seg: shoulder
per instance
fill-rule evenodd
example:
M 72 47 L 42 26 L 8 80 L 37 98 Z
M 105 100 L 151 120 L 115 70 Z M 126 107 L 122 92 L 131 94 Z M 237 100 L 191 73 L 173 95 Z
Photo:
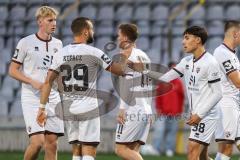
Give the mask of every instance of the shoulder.
M 207 63 L 208 67 L 210 67 L 210 68 L 214 66 L 219 66 L 219 65 L 216 59 L 213 55 L 208 52 L 207 51 L 206 56 L 205 62 Z
M 52 38 L 53 41 L 58 43 L 62 43 L 62 41 L 60 39 L 53 37 Z
M 94 54 L 95 55 L 101 55 L 105 53 L 101 50 L 95 47 L 85 44 L 84 46 L 90 51 L 90 53 Z
M 224 47 L 222 46 L 224 45 L 221 45 L 217 47 L 214 51 L 213 56 L 217 58 L 217 59 L 220 58 L 225 57 L 230 55 L 228 53 L 230 52 Z
M 182 59 L 180 63 L 187 63 L 193 60 L 193 55 L 189 55 L 191 56 L 187 56 Z
M 137 57 L 138 56 L 140 56 L 145 59 L 145 60 L 150 62 L 151 61 L 147 54 L 142 50 L 137 48 L 133 48 L 133 52 L 132 50 L 133 55 Z

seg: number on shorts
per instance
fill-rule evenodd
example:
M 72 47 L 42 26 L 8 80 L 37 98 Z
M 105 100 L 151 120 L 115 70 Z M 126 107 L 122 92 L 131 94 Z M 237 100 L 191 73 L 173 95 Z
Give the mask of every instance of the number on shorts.
M 118 125 L 117 133 L 120 134 L 122 134 L 123 129 L 123 125 Z
M 192 130 L 192 131 L 196 132 L 197 131 L 201 133 L 203 133 L 205 128 L 205 124 L 204 123 L 199 123 L 197 126 L 196 124 Z

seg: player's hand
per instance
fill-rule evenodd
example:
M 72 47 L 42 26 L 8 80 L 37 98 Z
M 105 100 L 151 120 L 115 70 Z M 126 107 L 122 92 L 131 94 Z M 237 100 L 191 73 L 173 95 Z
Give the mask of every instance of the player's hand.
M 39 108 L 37 118 L 36 120 L 39 125 L 39 126 L 43 127 L 45 124 L 47 119 L 47 115 L 45 109 L 43 108 Z
M 44 84 L 35 80 L 31 80 L 30 83 L 33 88 L 38 90 L 42 90 L 41 89 L 43 85 Z
M 120 109 L 118 114 L 117 119 L 118 123 L 123 125 L 124 124 L 126 120 L 125 109 Z
M 196 114 L 194 114 L 190 116 L 189 121 L 188 119 L 186 123 L 191 126 L 197 125 L 201 120 L 201 118 Z
M 128 58 L 131 54 L 132 50 L 134 46 L 134 43 L 133 43 L 129 41 L 124 41 L 120 43 L 119 46 L 122 50 L 121 49 L 121 53 L 127 60 Z

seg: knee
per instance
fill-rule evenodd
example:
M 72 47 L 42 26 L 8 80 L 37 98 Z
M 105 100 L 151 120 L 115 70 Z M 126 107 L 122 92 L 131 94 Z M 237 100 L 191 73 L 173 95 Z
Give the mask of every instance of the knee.
M 57 150 L 58 142 L 56 141 L 45 141 L 45 150 L 53 150 L 51 151 L 55 150 L 53 151 Z
M 40 150 L 44 145 L 44 142 L 43 141 L 40 141 L 36 142 L 30 142 L 30 147 L 36 150 Z

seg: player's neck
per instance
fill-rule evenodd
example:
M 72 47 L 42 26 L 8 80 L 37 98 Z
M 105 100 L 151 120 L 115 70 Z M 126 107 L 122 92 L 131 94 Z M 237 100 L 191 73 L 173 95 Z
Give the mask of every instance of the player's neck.
M 85 41 L 87 40 L 81 37 L 74 37 L 74 39 L 73 43 L 76 44 L 80 44 L 80 43 L 84 44 L 88 43 Z
M 195 59 L 197 59 L 202 56 L 205 52 L 205 48 L 203 46 L 198 48 L 193 52 L 194 58 Z
M 44 32 L 41 32 L 40 30 L 37 32 L 37 36 L 40 38 L 45 41 L 49 41 L 51 38 L 51 34 L 48 34 Z
M 227 38 L 224 38 L 224 39 L 223 43 L 229 48 L 232 50 L 235 50 L 236 46 L 232 40 Z

